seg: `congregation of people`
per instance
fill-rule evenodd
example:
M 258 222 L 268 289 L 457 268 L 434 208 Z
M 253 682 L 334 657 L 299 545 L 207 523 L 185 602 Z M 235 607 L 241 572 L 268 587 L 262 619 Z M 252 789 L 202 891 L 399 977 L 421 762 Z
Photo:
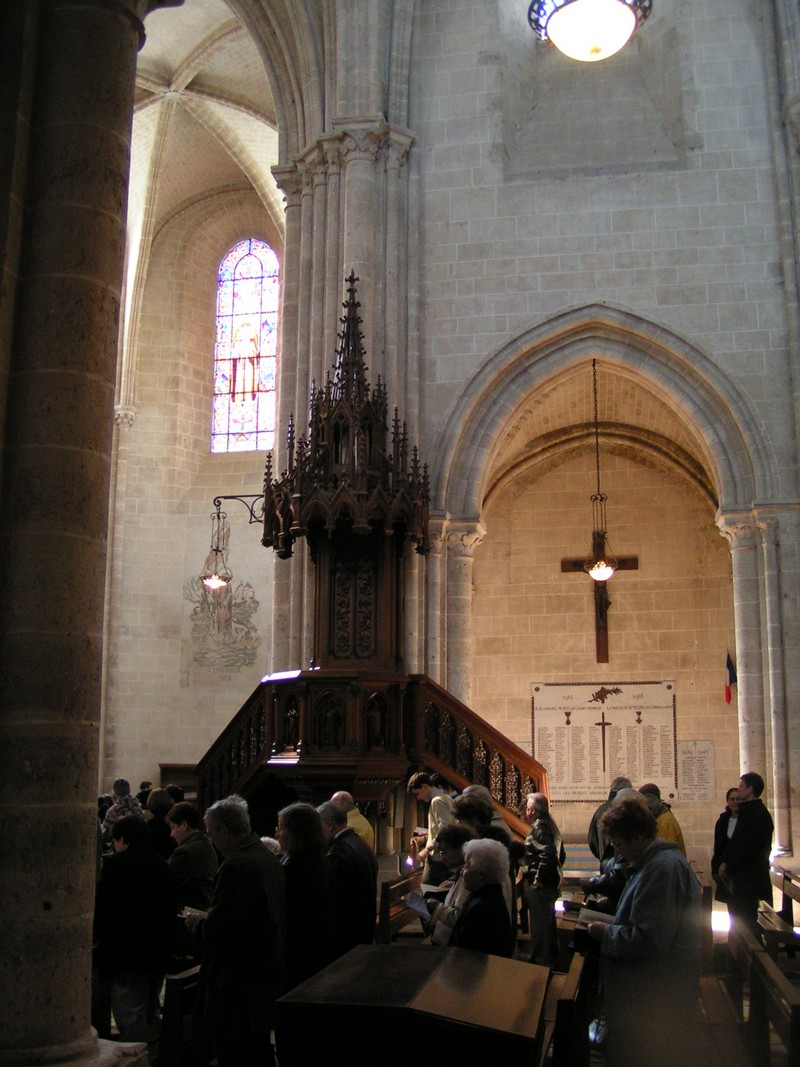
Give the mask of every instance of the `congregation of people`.
M 154 1041 L 159 1031 L 159 997 L 165 973 L 182 965 L 201 964 L 194 1033 L 200 1046 L 212 1050 L 220 1067 L 272 1064 L 290 1035 L 281 1031 L 275 1001 L 353 948 L 374 941 L 378 874 L 374 829 L 347 792 L 339 791 L 317 807 L 298 801 L 280 810 L 274 838 L 262 838 L 252 830 L 247 802 L 236 794 L 215 802 L 203 815 L 178 787 L 156 788 L 145 782 L 135 797 L 125 779 L 115 781 L 113 796 L 99 798 L 98 837 L 105 851 L 99 873 L 95 915 L 96 964 L 101 981 L 107 982 L 115 1025 L 122 1040 Z M 607 1026 L 606 1064 L 660 1064 L 666 1042 L 689 1064 L 696 1062 L 686 1023 L 696 1010 L 700 961 L 700 884 L 687 859 L 679 822 L 653 782 L 635 790 L 628 778 L 618 776 L 590 822 L 588 842 L 600 869 L 580 884 L 592 907 L 608 919 L 589 923 L 579 949 L 601 956 L 603 1013 Z M 556 914 L 567 853 L 545 793 L 525 797 L 525 814 L 530 827 L 524 846 L 513 838 L 487 787 L 471 784 L 459 796 L 424 770 L 410 776 L 407 790 L 425 809 L 427 825 L 408 840 L 410 862 L 422 864 L 422 892 L 429 918 L 421 921 L 429 942 L 511 958 L 517 950 L 518 907 L 528 909 L 530 962 L 554 969 L 560 954 Z M 770 895 L 769 867 L 772 821 L 760 798 L 765 784 L 757 774 L 747 773 L 729 794 L 715 828 L 712 867 L 718 900 L 726 902 L 732 917 L 756 934 L 758 901 Z

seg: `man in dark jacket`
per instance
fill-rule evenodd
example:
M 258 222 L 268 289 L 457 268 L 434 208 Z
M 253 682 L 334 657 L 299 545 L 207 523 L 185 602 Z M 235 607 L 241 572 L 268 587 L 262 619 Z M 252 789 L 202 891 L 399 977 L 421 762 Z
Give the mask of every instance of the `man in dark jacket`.
M 560 831 L 550 815 L 548 798 L 543 793 L 535 793 L 528 796 L 526 813 L 532 824 L 525 843 L 525 857 L 524 862 L 526 885 L 525 896 L 529 912 L 531 944 L 530 962 L 550 967 L 554 966 L 558 953 L 555 903 L 560 891 L 562 867 L 566 859 Z
M 377 880 L 378 867 L 375 855 L 348 825 L 346 812 L 329 801 L 318 807 L 327 844 L 325 856 L 334 884 L 336 937 L 340 955 L 358 944 L 370 944 L 374 939 L 376 912 Z
M 275 1023 L 275 1001 L 285 989 L 285 966 L 286 906 L 283 873 L 275 856 L 251 829 L 247 802 L 235 794 L 213 804 L 206 812 L 204 824 L 214 846 L 224 858 L 217 876 L 209 909 L 206 915 L 191 915 L 185 920 L 206 952 L 201 966 L 196 1019 L 203 1035 L 216 1041 L 219 1067 L 264 1067 L 275 1062 L 269 1034 Z
M 127 1041 L 152 1041 L 159 1035 L 158 996 L 171 950 L 175 926 L 176 904 L 173 882 L 166 861 L 155 852 L 150 834 L 143 819 L 136 816 L 126 816 L 113 824 L 112 833 L 114 852 L 105 859 L 97 889 L 95 912 L 95 938 L 97 942 L 97 957 L 101 977 L 110 979 L 112 1011 L 121 1039 Z
M 759 899 L 771 900 L 772 892 L 769 868 L 773 829 L 772 818 L 760 798 L 764 788 L 764 779 L 754 771 L 742 774 L 738 789 L 739 802 L 737 823 L 719 867 L 719 876 L 729 894 L 728 909 L 734 921 L 740 921 L 751 931 L 757 940 L 761 939 L 757 918 Z
M 174 876 L 179 908 L 186 906 L 206 911 L 210 903 L 215 879 L 219 865 L 216 851 L 203 830 L 202 818 L 199 809 L 192 803 L 184 801 L 173 806 L 167 816 L 171 836 L 177 846 L 167 861 Z

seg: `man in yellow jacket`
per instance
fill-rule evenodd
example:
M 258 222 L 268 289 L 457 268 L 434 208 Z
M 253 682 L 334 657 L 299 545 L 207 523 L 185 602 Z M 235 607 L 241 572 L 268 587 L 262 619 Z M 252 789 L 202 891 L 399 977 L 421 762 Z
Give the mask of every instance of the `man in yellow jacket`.
M 665 841 L 675 842 L 685 858 L 687 854 L 681 829 L 677 820 L 673 814 L 669 805 L 662 801 L 659 787 L 654 783 L 648 783 L 639 787 L 639 792 L 643 795 L 651 812 L 656 819 L 657 827 L 657 836 Z

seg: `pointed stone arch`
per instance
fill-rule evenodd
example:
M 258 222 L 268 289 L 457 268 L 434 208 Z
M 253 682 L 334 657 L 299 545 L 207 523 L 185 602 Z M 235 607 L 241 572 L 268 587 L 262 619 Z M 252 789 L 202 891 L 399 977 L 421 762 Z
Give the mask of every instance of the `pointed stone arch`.
M 478 520 L 501 433 L 521 401 L 559 372 L 597 355 L 623 373 L 644 379 L 679 411 L 704 444 L 719 508 L 724 511 L 753 507 L 754 502 L 774 499 L 777 492 L 777 464 L 748 401 L 727 374 L 705 353 L 666 328 L 622 308 L 603 303 L 569 309 L 538 324 L 497 351 L 466 385 L 455 403 L 440 438 L 433 465 L 432 510 L 466 521 Z

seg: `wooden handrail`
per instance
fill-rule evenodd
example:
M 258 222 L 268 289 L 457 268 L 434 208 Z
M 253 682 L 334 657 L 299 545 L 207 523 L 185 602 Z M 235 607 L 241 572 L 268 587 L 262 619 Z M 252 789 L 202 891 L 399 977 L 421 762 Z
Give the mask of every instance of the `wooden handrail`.
M 429 767 L 460 789 L 471 783 L 487 786 L 513 834 L 524 839 L 529 827 L 520 814 L 528 792 L 547 792 L 547 772 L 536 760 L 426 675 L 372 674 L 322 670 L 300 672 L 295 676 L 262 681 L 197 765 L 198 801 L 202 808 L 232 791 L 246 794 L 264 767 L 294 779 L 316 779 L 321 791 L 326 787 L 325 776 L 341 775 L 384 782 L 387 789 L 403 781 L 410 768 Z M 333 706 L 336 725 L 332 731 L 322 723 Z M 380 734 L 380 744 L 375 744 L 374 730 Z M 380 721 L 374 726 L 376 710 Z
M 414 692 L 416 748 L 420 763 L 428 765 L 460 789 L 472 783 L 485 785 L 502 811 L 507 824 L 516 837 L 524 839 L 530 827 L 521 814 L 527 795 L 532 792 L 548 793 L 547 772 L 540 763 L 442 687 L 425 675 L 413 675 L 410 689 Z

